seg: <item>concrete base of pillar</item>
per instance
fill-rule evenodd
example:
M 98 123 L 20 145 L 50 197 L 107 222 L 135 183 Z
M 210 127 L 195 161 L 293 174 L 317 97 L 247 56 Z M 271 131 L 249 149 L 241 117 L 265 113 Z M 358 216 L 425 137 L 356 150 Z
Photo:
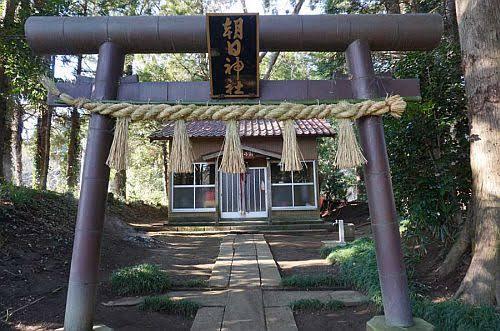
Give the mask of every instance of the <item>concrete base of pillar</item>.
M 94 331 L 113 331 L 113 329 L 104 325 L 94 325 L 92 329 Z M 64 331 L 64 328 L 59 328 L 55 330 L 58 331 Z
M 366 327 L 366 331 L 434 331 L 435 327 L 431 324 L 422 319 L 418 318 L 414 318 L 414 325 L 406 328 L 404 327 L 391 326 L 387 325 L 384 316 L 376 316 L 367 322 Z

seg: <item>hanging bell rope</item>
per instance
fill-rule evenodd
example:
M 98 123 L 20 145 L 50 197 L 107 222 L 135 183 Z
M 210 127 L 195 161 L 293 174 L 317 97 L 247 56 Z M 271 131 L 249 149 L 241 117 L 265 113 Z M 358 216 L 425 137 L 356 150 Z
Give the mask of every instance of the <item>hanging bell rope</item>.
M 349 120 L 343 119 L 339 120 L 338 141 L 336 154 L 334 163 L 337 168 L 350 168 L 362 165 L 362 164 L 366 163 L 366 160 L 357 141 L 353 126 L 353 123 Z
M 296 171 L 302 168 L 300 151 L 297 144 L 296 134 L 292 120 L 309 119 L 322 119 L 335 118 L 339 120 L 338 146 L 334 164 L 339 168 L 348 168 L 358 166 L 366 162 L 356 138 L 351 121 L 364 116 L 378 116 L 388 114 L 399 119 L 406 108 L 406 103 L 400 95 L 389 96 L 383 101 L 365 100 L 354 104 L 344 101 L 333 104 L 304 105 L 291 103 L 243 105 L 148 104 L 135 104 L 124 102 L 98 102 L 82 98 L 74 98 L 67 94 L 60 92 L 53 81 L 45 77 L 40 80 L 47 90 L 67 105 L 85 109 L 93 113 L 119 118 L 115 132 L 115 137 L 107 164 L 120 171 L 127 163 L 127 129 L 129 121 L 145 120 L 176 121 L 172 149 L 172 172 L 193 172 L 192 165 L 194 157 L 184 121 L 211 120 L 227 121 L 221 170 L 230 173 L 245 173 L 245 167 L 239 134 L 238 120 L 269 119 L 284 121 L 282 162 L 285 171 Z
M 193 155 L 192 147 L 189 136 L 188 136 L 186 124 L 184 120 L 179 120 L 175 122 L 174 129 L 174 133 L 172 142 L 171 159 L 171 170 L 175 173 L 192 173 L 193 171 L 194 153 Z
M 286 120 L 282 129 L 283 143 L 282 154 L 281 159 L 282 169 L 285 171 L 301 171 L 303 166 L 302 162 L 303 158 L 298 145 L 295 128 L 293 120 Z
M 239 122 L 232 120 L 227 122 L 226 123 L 226 132 L 224 142 L 223 152 L 223 156 L 221 161 L 220 170 L 227 173 L 246 173 L 246 168 L 243 157 L 243 153 L 240 140 L 239 131 Z

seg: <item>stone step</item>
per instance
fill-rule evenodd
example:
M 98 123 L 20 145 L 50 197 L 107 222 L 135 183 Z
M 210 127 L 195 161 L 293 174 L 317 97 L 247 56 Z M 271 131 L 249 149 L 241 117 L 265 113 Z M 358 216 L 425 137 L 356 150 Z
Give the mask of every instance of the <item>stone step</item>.
M 238 226 L 245 225 L 249 226 L 268 225 L 269 223 L 267 219 L 255 219 L 253 220 L 243 219 L 241 220 L 220 220 L 217 226 Z M 331 223 L 319 218 L 317 219 L 277 219 L 272 221 L 272 225 L 302 224 L 321 223 Z M 192 222 L 194 221 L 186 222 L 172 220 L 168 222 L 154 224 L 154 226 L 215 226 L 214 221 L 200 221 Z
M 293 234 L 318 233 L 333 232 L 328 228 L 323 229 L 307 229 L 285 230 L 237 230 L 215 231 L 162 231 L 154 232 L 160 235 L 194 235 L 192 236 L 201 235 L 207 235 L 230 234 Z
M 199 231 L 208 232 L 254 231 L 260 232 L 275 231 L 283 231 L 306 230 L 332 230 L 333 226 L 329 223 L 319 222 L 312 222 L 308 223 L 288 224 L 263 224 L 249 225 L 245 223 L 238 225 L 227 226 L 221 225 L 217 226 L 213 225 L 208 226 L 194 225 L 166 225 L 160 228 L 156 228 L 154 230 L 174 232 L 172 231 L 193 232 Z

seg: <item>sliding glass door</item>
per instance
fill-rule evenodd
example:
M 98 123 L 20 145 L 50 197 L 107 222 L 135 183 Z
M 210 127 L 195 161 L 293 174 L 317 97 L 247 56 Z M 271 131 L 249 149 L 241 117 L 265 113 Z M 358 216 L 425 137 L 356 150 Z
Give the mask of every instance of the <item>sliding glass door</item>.
M 263 218 L 267 217 L 267 177 L 266 168 L 261 167 L 248 168 L 246 174 L 232 174 L 220 172 L 220 196 L 221 218 Z

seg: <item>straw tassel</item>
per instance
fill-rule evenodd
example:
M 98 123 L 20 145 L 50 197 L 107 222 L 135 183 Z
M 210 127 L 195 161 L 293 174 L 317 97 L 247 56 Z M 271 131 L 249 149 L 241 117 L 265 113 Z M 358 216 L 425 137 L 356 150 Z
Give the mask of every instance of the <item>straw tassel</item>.
M 365 158 L 362 153 L 361 149 L 356 138 L 352 123 L 349 119 L 343 119 L 339 121 L 338 143 L 337 150 L 335 158 L 335 166 L 338 168 L 350 168 L 358 166 L 363 164 L 367 162 Z
M 130 118 L 126 117 L 121 117 L 117 119 L 115 127 L 114 136 L 109 155 L 106 163 L 109 167 L 114 169 L 118 171 L 126 170 L 128 166 L 128 129 L 130 121 Z
M 171 163 L 171 170 L 175 173 L 192 173 L 193 171 L 194 153 L 193 155 L 192 147 L 187 131 L 186 124 L 184 120 L 179 120 L 175 122 L 173 140 L 172 140 Z
M 226 133 L 224 143 L 223 152 L 223 156 L 221 162 L 220 170 L 227 173 L 245 173 L 246 169 L 243 157 L 239 133 L 239 122 L 233 120 L 226 122 Z
M 285 120 L 282 134 L 283 136 L 283 144 L 281 164 L 284 171 L 298 171 L 302 170 L 303 166 L 302 162 L 302 155 L 299 148 L 297 141 L 296 132 L 293 120 Z

